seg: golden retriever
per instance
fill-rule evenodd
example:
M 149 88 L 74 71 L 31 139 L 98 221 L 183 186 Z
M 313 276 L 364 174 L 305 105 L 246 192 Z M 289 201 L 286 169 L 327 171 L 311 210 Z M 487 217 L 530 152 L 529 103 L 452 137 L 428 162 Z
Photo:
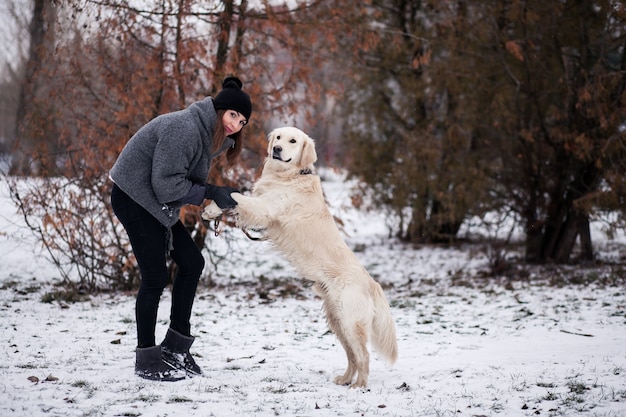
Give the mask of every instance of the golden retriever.
M 314 282 L 314 290 L 321 297 L 330 329 L 337 336 L 347 355 L 348 367 L 344 374 L 335 377 L 334 382 L 340 385 L 350 384 L 351 388 L 366 387 L 369 373 L 369 353 L 366 345 L 369 340 L 379 354 L 393 364 L 398 356 L 395 328 L 388 303 L 381 287 L 369 274 L 344 241 L 326 204 L 319 176 L 312 174 L 313 166 L 317 159 L 314 141 L 305 133 L 294 127 L 284 127 L 273 130 L 268 136 L 268 153 L 260 178 L 255 182 L 251 195 L 231 194 L 238 204 L 234 210 L 238 226 L 261 231 L 276 249 L 306 278 Z M 206 221 L 217 217 L 222 211 L 212 203 L 204 209 L 202 216 Z

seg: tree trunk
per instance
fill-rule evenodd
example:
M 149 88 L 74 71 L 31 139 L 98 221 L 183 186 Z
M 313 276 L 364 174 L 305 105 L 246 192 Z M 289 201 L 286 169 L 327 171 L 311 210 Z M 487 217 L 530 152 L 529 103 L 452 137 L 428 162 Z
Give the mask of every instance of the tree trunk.
M 581 260 L 593 260 L 593 250 L 589 225 L 588 215 L 581 211 L 572 208 L 566 219 L 558 227 L 554 227 L 544 235 L 544 242 L 541 261 L 552 261 L 558 263 L 564 263 L 569 262 L 577 240 L 580 236 L 581 254 Z
M 457 234 L 462 222 L 452 218 L 450 213 L 439 200 L 433 200 L 431 218 L 432 228 L 429 241 L 435 243 L 449 243 L 455 240 Z
M 588 214 L 581 208 L 576 206 L 576 201 L 595 191 L 599 183 L 599 174 L 596 168 L 591 164 L 577 170 L 578 175 L 562 187 L 556 187 L 557 191 L 553 192 L 552 203 L 548 209 L 545 226 L 541 238 L 540 255 L 537 260 L 541 262 L 550 261 L 558 263 L 564 263 L 569 262 L 578 237 L 580 238 L 582 260 L 593 260 L 593 250 L 590 231 Z
M 578 235 L 578 214 L 570 212 L 566 219 L 561 226 L 558 234 L 552 243 L 550 252 L 545 254 L 545 258 L 558 263 L 565 263 L 569 261 Z
M 525 237 L 525 253 L 526 261 L 531 262 L 540 262 L 542 258 L 541 251 L 543 236 L 543 227 L 541 222 L 535 219 L 526 219 Z
M 33 15 L 29 26 L 30 44 L 28 61 L 25 66 L 25 73 L 20 88 L 16 115 L 14 152 L 10 172 L 15 175 L 30 175 L 33 170 L 32 162 L 34 153 L 38 148 L 42 149 L 55 145 L 51 143 L 45 143 L 45 136 L 34 134 L 35 116 L 40 123 L 48 113 L 41 103 L 37 103 L 37 98 L 41 88 L 45 87 L 38 78 L 43 67 L 49 49 L 54 47 L 54 29 L 56 18 L 56 10 L 52 0 L 33 0 Z
M 233 21 L 234 5 L 232 0 L 227 0 L 223 2 L 224 9 L 220 14 L 218 21 L 218 27 L 216 60 L 215 63 L 214 72 L 223 78 L 226 74 L 224 74 L 228 57 L 228 53 L 230 49 L 231 33 Z M 221 87 L 221 80 L 218 81 L 217 86 Z
M 567 222 L 567 214 L 570 209 L 569 206 L 571 203 L 565 200 L 553 200 L 553 203 L 549 206 L 543 233 L 541 246 L 540 259 L 542 261 L 556 261 L 554 257 L 556 250 L 556 248 L 560 246 L 560 240 L 563 236 L 565 225 Z
M 594 259 L 593 249 L 590 230 L 589 219 L 588 215 L 581 215 L 578 220 L 578 225 L 580 241 L 581 249 L 581 260 L 590 261 Z

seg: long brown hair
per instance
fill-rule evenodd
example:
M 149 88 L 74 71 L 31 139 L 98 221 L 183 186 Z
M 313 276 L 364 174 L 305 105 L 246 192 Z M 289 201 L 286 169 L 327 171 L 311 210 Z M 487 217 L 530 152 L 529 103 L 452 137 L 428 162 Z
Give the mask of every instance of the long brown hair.
M 223 109 L 216 110 L 217 120 L 213 136 L 213 148 L 212 152 L 217 152 L 225 142 L 226 138 L 225 128 L 222 121 L 222 117 L 227 110 Z M 229 148 L 226 154 L 228 166 L 232 166 L 242 151 L 244 138 L 243 127 L 240 131 L 229 136 L 235 140 L 234 146 Z

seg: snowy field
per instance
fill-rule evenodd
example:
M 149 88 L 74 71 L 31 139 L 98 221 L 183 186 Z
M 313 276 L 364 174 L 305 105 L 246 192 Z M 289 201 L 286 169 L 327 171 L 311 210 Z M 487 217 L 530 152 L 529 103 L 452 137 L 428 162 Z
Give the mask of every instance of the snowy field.
M 378 213 L 363 213 L 350 208 L 348 184 L 334 174 L 323 184 L 333 212 L 344 221 L 346 238 L 368 270 L 384 286 L 398 330 L 399 361 L 391 368 L 372 354 L 369 388 L 356 390 L 332 384 L 333 375 L 344 372 L 345 354 L 333 334 L 328 333 L 320 302 L 286 263 L 263 242 L 249 241 L 239 230 L 226 229 L 220 237 L 209 236 L 209 244 L 218 256 L 210 258 L 193 307 L 192 332 L 197 338 L 191 350 L 206 376 L 175 382 L 150 382 L 134 376 L 134 295 L 121 293 L 96 296 L 82 303 L 42 302 L 42 297 L 53 290 L 60 277 L 16 214 L 4 182 L 0 183 L 0 357 L 0 416 L 320 416 L 626 416 L 626 288 L 622 285 L 605 285 L 616 271 L 581 269 L 563 271 L 553 267 L 548 278 L 530 272 L 523 278 L 495 281 L 480 277 L 488 268 L 488 258 L 479 247 L 408 247 L 388 238 L 384 218 Z M 595 245 L 606 255 L 623 262 L 626 249 L 621 242 L 600 242 L 602 235 L 594 230 Z M 170 293 L 163 293 L 156 338 L 162 338 L 167 328 Z M 554 276 L 569 275 L 579 278 L 550 285 Z M 571 282 L 592 281 L 587 286 Z

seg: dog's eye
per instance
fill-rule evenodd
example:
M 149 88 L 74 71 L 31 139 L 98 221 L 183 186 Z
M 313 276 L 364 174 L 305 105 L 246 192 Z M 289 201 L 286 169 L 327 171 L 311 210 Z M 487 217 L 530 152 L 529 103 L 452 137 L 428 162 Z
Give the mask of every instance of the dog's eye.
M 292 140 L 291 138 L 289 142 L 293 144 L 294 143 L 296 143 L 296 140 L 292 138 Z
M 280 135 L 277 135 L 276 138 L 278 141 L 280 139 Z

